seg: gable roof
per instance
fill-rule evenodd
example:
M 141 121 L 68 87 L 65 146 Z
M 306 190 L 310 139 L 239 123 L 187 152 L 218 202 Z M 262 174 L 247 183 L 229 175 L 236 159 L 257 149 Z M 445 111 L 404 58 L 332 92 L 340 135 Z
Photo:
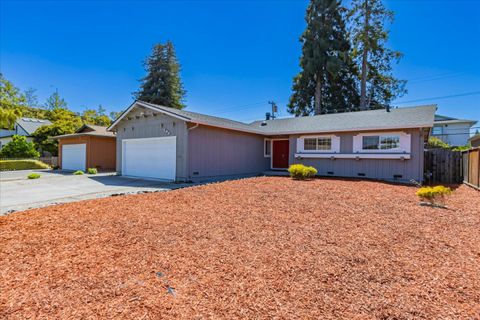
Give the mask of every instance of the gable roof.
M 445 116 L 437 114 L 436 113 L 434 123 L 437 124 L 444 124 L 463 123 L 467 123 L 471 125 L 469 126 L 472 126 L 478 122 L 474 120 L 462 119 L 460 119 L 452 117 Z
M 363 111 L 290 118 L 261 121 L 256 121 L 249 124 L 228 119 L 182 110 L 157 105 L 140 101 L 135 101 L 132 105 L 123 112 L 112 124 L 107 130 L 113 130 L 118 123 L 135 107 L 142 107 L 161 112 L 184 121 L 189 122 L 228 129 L 265 135 L 293 134 L 356 131 L 396 129 L 415 128 L 424 128 L 433 126 L 436 105 L 431 105 L 403 108 L 395 108 L 388 112 L 384 109 L 378 110 Z
M 29 136 L 33 134 L 36 130 L 42 126 L 46 125 L 50 125 L 52 123 L 48 120 L 22 117 L 23 118 L 19 118 L 16 120 L 16 124 L 20 126 Z
M 141 101 L 135 101 L 132 105 L 123 112 L 106 130 L 111 130 L 136 106 L 144 107 L 156 111 L 169 115 L 173 117 L 187 122 L 191 122 L 211 126 L 240 131 L 256 133 L 263 133 L 259 130 L 256 130 L 248 124 L 228 119 L 198 113 L 153 104 Z
M 69 134 L 61 135 L 53 137 L 55 139 L 72 137 L 81 136 L 90 136 L 105 137 L 109 137 L 114 138 L 115 136 L 116 135 L 112 132 L 107 131 L 107 127 L 94 125 L 87 124 L 83 124 L 74 134 Z

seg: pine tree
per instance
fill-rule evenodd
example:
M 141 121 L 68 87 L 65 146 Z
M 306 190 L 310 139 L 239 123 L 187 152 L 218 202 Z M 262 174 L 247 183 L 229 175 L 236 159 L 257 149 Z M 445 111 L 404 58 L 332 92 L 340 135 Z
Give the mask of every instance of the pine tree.
M 386 47 L 389 32 L 384 24 L 393 22 L 393 12 L 385 8 L 381 0 L 352 0 L 352 8 L 349 13 L 351 27 L 352 51 L 352 59 L 361 71 L 359 75 L 360 89 L 360 109 L 364 110 L 381 107 L 389 104 L 394 99 L 401 96 L 406 93 L 405 86 L 406 82 L 395 78 L 392 71 L 392 63 L 399 61 L 402 55 L 399 51 L 395 51 Z
M 145 67 L 147 74 L 142 80 L 141 86 L 139 91 L 135 93 L 136 99 L 173 108 L 182 109 L 186 106 L 183 103 L 186 92 L 183 87 L 180 77 L 180 65 L 177 59 L 173 43 L 168 41 L 164 44 L 158 44 L 153 47 L 152 54 L 145 60 Z
M 358 95 L 354 79 L 355 71 L 355 66 L 350 59 L 350 44 L 348 40 L 343 13 L 346 11 L 337 0 L 311 0 L 307 10 L 306 18 L 307 26 L 300 39 L 303 46 L 300 61 L 301 72 L 293 79 L 293 92 L 288 105 L 288 111 L 297 116 L 347 111 L 355 108 L 358 104 Z

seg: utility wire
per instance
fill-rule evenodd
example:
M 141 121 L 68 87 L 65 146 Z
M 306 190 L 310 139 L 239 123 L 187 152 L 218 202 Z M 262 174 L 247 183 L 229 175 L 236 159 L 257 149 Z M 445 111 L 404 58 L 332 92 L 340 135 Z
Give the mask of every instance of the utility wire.
M 480 94 L 480 91 L 472 91 L 474 92 L 469 92 L 465 93 L 448 95 L 444 96 L 440 96 L 428 98 L 417 99 L 405 101 L 398 102 L 395 104 L 403 104 L 408 103 L 425 101 L 434 100 L 438 100 L 451 98 L 458 97 L 467 96 L 476 95 Z

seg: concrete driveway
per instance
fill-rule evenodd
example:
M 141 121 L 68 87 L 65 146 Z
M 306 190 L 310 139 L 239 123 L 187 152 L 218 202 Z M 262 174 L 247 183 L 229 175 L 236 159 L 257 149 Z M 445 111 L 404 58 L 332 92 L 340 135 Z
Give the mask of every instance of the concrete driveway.
M 118 176 L 114 173 L 103 173 L 95 175 L 74 175 L 70 172 L 64 172 L 56 170 L 24 170 L 26 171 L 6 172 L 0 172 L 0 215 L 2 215 L 16 211 L 21 211 L 50 205 L 111 196 L 121 194 L 128 194 L 148 192 L 166 191 L 186 186 L 191 184 L 168 183 L 151 180 L 135 179 Z M 25 177 L 32 172 L 36 172 L 41 174 L 41 179 L 29 180 Z

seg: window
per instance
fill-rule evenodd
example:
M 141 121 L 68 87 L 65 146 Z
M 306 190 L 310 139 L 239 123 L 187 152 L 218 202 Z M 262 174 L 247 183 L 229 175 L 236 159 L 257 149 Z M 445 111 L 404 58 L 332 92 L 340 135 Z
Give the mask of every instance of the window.
M 377 136 L 362 136 L 362 150 L 383 150 L 398 149 L 400 146 L 400 135 L 381 135 Z
M 393 136 L 381 136 L 380 139 L 380 148 L 381 150 L 396 149 L 400 147 L 400 138 L 401 137 L 392 135 Z
M 317 140 L 316 138 L 308 138 L 304 139 L 304 150 L 316 150 Z
M 271 140 L 269 139 L 265 139 L 264 142 L 264 157 L 271 157 Z
M 327 150 L 327 151 L 332 149 L 332 139 L 329 137 L 322 137 L 320 138 L 305 138 L 304 141 L 304 150 L 309 151 L 314 150 L 318 150 L 323 151 Z
M 434 125 L 433 129 L 432 133 L 434 134 L 432 135 L 441 135 L 442 133 L 442 127 L 435 127 Z
M 379 136 L 364 136 L 363 139 L 362 148 L 365 150 L 374 150 L 378 149 L 379 141 Z

